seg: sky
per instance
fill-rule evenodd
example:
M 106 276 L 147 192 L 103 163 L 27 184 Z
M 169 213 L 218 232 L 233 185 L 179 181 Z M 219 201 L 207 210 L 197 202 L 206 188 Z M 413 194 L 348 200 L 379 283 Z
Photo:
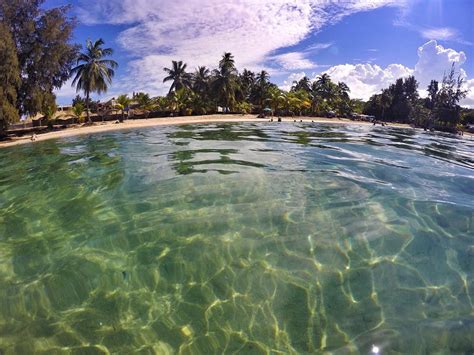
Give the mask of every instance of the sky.
M 328 73 L 334 81 L 346 81 L 351 91 L 351 97 L 367 100 L 370 96 L 379 92 L 400 77 L 414 75 L 420 84 L 420 94 L 424 95 L 430 79 L 440 80 L 453 62 L 470 92 L 462 104 L 474 108 L 474 0 L 206 0 L 45 0 L 45 8 L 70 4 L 70 15 L 77 17 L 78 25 L 74 34 L 74 42 L 84 44 L 87 39 L 103 38 L 107 46 L 114 49 L 113 57 L 119 64 L 112 86 L 102 99 L 110 98 L 123 93 L 142 91 L 155 95 L 165 95 L 169 88 L 169 83 L 163 83 L 164 67 L 170 67 L 172 60 L 183 60 L 191 71 L 201 64 L 214 69 L 224 52 L 232 52 L 239 70 L 246 68 L 255 71 L 265 70 L 270 73 L 271 81 L 288 90 L 294 81 L 306 75 L 312 79 L 323 73 Z M 58 104 L 69 104 L 76 93 L 69 81 L 56 93 Z

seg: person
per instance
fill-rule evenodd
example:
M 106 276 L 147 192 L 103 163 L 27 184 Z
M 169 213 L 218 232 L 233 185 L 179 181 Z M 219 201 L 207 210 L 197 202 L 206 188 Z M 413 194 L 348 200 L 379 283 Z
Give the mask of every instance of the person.
M 32 142 L 36 141 L 37 138 L 36 133 L 33 133 L 32 137 L 31 135 L 31 141 L 34 141 Z

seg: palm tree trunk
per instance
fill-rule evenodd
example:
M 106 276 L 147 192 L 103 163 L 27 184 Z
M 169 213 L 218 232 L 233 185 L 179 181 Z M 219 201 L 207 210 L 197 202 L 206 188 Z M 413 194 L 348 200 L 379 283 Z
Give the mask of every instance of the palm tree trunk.
M 86 95 L 86 103 L 87 117 L 88 123 L 91 123 L 90 113 L 89 106 L 89 93 L 87 90 Z

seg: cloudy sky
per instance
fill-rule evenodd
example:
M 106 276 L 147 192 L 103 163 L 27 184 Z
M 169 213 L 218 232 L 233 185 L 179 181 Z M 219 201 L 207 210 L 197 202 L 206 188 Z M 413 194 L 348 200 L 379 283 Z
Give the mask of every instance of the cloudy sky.
M 420 83 L 420 89 L 424 89 L 432 78 L 440 80 L 453 61 L 472 90 L 463 104 L 474 107 L 474 0 L 466 0 L 214 0 L 78 0 L 74 1 L 46 0 L 45 7 L 70 4 L 79 24 L 75 33 L 75 42 L 84 43 L 87 38 L 95 39 L 101 37 L 115 50 L 114 57 L 120 64 L 114 83 L 106 97 L 137 91 L 145 91 L 155 95 L 166 93 L 170 84 L 161 83 L 164 76 L 163 67 L 169 67 L 172 60 L 184 60 L 192 70 L 200 64 L 214 68 L 225 51 L 233 52 L 238 69 L 247 68 L 256 71 L 266 69 L 271 75 L 271 80 L 287 90 L 293 81 L 305 75 L 312 78 L 326 71 L 336 81 L 344 81 L 349 85 L 352 97 L 366 99 L 402 76 L 415 75 Z M 59 104 L 69 103 L 76 92 L 69 83 L 57 92 Z

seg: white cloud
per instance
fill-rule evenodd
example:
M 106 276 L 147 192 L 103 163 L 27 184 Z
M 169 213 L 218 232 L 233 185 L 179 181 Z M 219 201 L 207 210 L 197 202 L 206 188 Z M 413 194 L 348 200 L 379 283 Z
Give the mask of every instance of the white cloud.
M 290 90 L 292 86 L 294 81 L 298 81 L 304 77 L 305 75 L 306 77 L 306 73 L 304 71 L 302 72 L 298 72 L 290 74 L 286 80 L 284 80 L 283 84 L 278 87 L 283 90 L 288 91 Z
M 461 67 L 466 61 L 466 56 L 464 52 L 442 47 L 433 40 L 424 44 L 418 48 L 418 60 L 414 68 L 410 68 L 400 64 L 391 64 L 384 68 L 378 65 L 369 63 L 353 64 L 344 64 L 333 66 L 323 72 L 330 75 L 334 82 L 342 81 L 346 83 L 351 90 L 351 96 L 355 98 L 360 98 L 366 100 L 374 94 L 378 93 L 384 88 L 386 88 L 398 78 L 414 75 L 419 83 L 420 94 L 425 95 L 425 90 L 431 80 L 437 80 L 441 83 L 444 73 L 450 70 L 453 61 L 462 78 L 467 78 L 466 73 Z M 465 87 L 470 90 L 466 99 L 461 102 L 462 105 L 467 105 L 474 106 L 474 79 L 466 80 Z M 281 88 L 287 88 L 290 81 L 295 79 L 289 78 Z M 300 72 L 295 75 L 300 76 Z
M 324 72 L 330 75 L 333 81 L 337 82 L 341 81 L 346 83 L 351 90 L 351 97 L 360 98 L 366 100 L 375 93 L 379 93 L 383 88 L 387 87 L 399 77 L 405 77 L 412 74 L 413 70 L 400 64 L 392 64 L 384 68 L 374 64 L 364 63 L 366 64 L 345 64 L 333 66 Z
M 328 42 L 330 43 L 314 43 L 306 48 L 305 49 L 306 52 L 317 52 L 321 50 L 326 49 L 332 46 L 333 44 L 333 42 Z
M 464 106 L 471 107 L 469 108 L 474 108 L 474 79 L 469 79 L 471 80 L 466 80 L 464 88 L 469 91 L 468 92 L 466 98 L 462 100 L 461 104 Z
M 283 68 L 289 70 L 295 70 L 308 69 L 315 68 L 317 65 L 310 60 L 304 57 L 304 54 L 300 52 L 289 52 L 282 54 L 278 55 L 271 58 L 273 60 L 277 63 Z
M 435 28 L 423 29 L 420 31 L 422 36 L 427 39 L 432 40 L 452 40 L 457 38 L 458 34 L 458 33 L 455 29 L 447 27 L 442 27 L 440 28 Z
M 383 6 L 404 6 L 409 0 L 324 0 L 228 0 L 188 0 L 184 3 L 170 0 L 82 0 L 78 15 L 83 23 L 103 23 L 124 24 L 130 26 L 118 36 L 118 43 L 135 58 L 128 64 L 128 77 L 124 77 L 122 88 L 129 90 L 146 90 L 153 94 L 163 94 L 169 85 L 163 85 L 162 80 L 164 76 L 162 68 L 170 65 L 171 60 L 184 60 L 191 70 L 198 65 L 215 66 L 224 52 L 228 51 L 234 53 L 237 67 L 258 70 L 266 67 L 265 63 L 275 59 L 285 70 L 290 69 L 294 70 L 312 68 L 315 64 L 298 52 L 275 56 L 275 50 L 298 44 L 311 33 L 316 32 L 326 25 L 331 24 L 352 13 L 370 10 Z
M 458 52 L 452 49 L 446 48 L 437 44 L 436 40 L 431 40 L 418 48 L 418 61 L 415 66 L 414 75 L 420 83 L 421 88 L 425 88 L 429 83 L 433 79 L 441 81 L 445 72 L 449 70 L 453 62 L 455 63 L 458 68 L 464 64 L 466 60 L 466 54 L 462 51 Z M 466 76 L 465 71 L 461 69 L 461 75 L 465 77 Z

